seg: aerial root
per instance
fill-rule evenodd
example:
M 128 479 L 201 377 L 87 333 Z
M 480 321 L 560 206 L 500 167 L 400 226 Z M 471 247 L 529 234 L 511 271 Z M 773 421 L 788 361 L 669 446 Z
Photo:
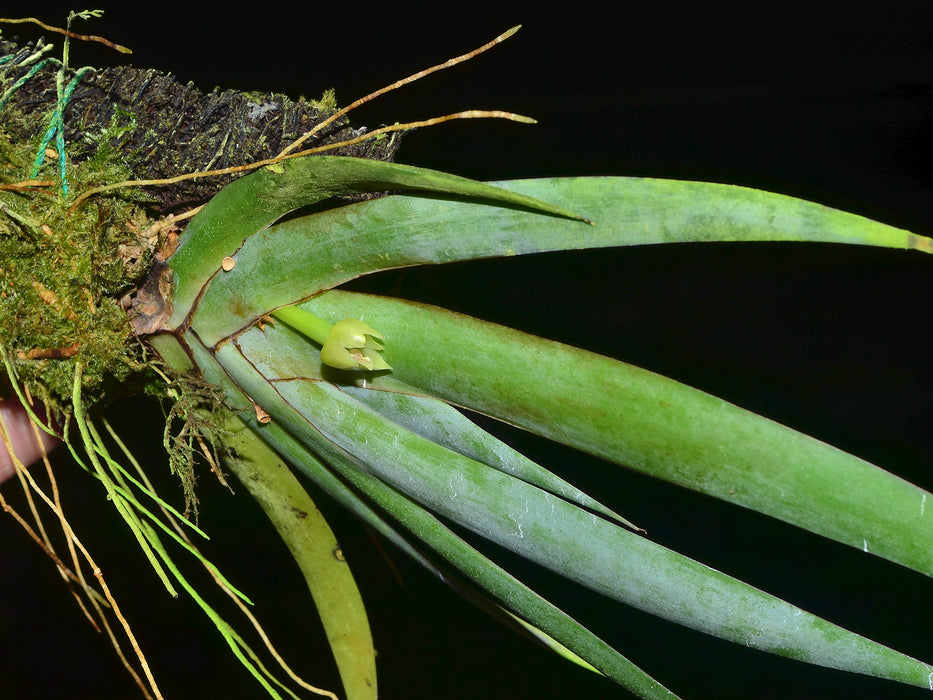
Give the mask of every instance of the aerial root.
M 518 25 L 498 36 L 493 40 L 474 50 L 406 77 L 360 98 L 316 125 L 280 152 L 277 156 L 248 164 L 220 169 L 183 174 L 169 178 L 125 181 L 88 189 L 76 197 L 69 210 L 73 213 L 89 196 L 120 188 L 133 187 L 166 186 L 189 180 L 240 173 L 275 164 L 287 159 L 317 154 L 361 143 L 387 133 L 401 131 L 430 126 L 457 119 L 494 118 L 530 124 L 535 123 L 535 119 L 500 110 L 466 110 L 439 117 L 378 128 L 350 139 L 327 145 L 293 152 L 297 148 L 325 128 L 358 107 L 382 95 L 440 70 L 446 69 L 468 60 L 490 49 L 510 37 L 520 29 Z M 173 217 L 173 223 L 194 215 L 197 209 Z
M 60 34 L 72 39 L 100 43 L 121 53 L 128 54 L 132 53 L 132 50 L 126 47 L 115 43 L 103 37 L 92 35 L 86 35 L 73 32 L 69 30 L 49 25 L 35 18 L 30 17 L 28 18 L 0 18 L 0 23 L 18 24 L 25 23 L 32 23 L 37 25 L 47 31 Z
M 100 569 L 71 527 L 63 511 L 56 479 L 42 441 L 38 441 L 43 450 L 42 460 L 51 486 L 51 497 L 40 487 L 31 473 L 15 455 L 10 435 L 2 416 L 0 416 L 0 437 L 11 457 L 34 523 L 35 528 L 6 501 L 0 492 L 0 508 L 11 515 L 33 541 L 49 556 L 64 579 L 72 584 L 71 591 L 84 615 L 98 632 L 105 630 L 119 659 L 136 683 L 146 700 L 162 700 L 162 696 L 149 669 L 145 656 L 137 643 L 130 627 L 108 587 Z M 68 565 L 57 554 L 46 531 L 34 499 L 35 493 L 53 513 L 58 520 L 66 541 L 72 564 Z M 124 654 L 121 643 L 113 631 L 104 608 L 109 608 L 121 625 L 149 682 L 148 687 Z M 102 591 L 97 591 L 86 580 L 81 561 L 82 557 L 98 581 Z M 33 415 L 33 426 L 37 439 L 39 428 Z

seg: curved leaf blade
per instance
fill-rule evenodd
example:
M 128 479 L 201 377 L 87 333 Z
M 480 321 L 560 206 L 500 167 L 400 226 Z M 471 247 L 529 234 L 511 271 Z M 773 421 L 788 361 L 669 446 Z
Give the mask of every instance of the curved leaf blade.
M 432 397 L 411 395 L 416 390 L 388 376 L 378 378 L 376 385 L 384 391 L 371 391 L 350 385 L 344 387 L 345 391 L 380 414 L 417 434 L 463 455 L 528 482 L 565 499 L 618 521 L 634 529 L 639 529 L 621 516 L 488 433 L 447 404 Z M 311 380 L 323 380 L 334 371 L 324 372 L 316 347 L 309 344 L 306 338 L 284 326 L 276 324 L 261 331 L 255 328 L 237 337 L 237 344 L 258 370 L 271 382 L 279 382 L 299 376 Z
M 324 318 L 344 318 L 365 313 L 367 322 L 379 328 L 386 338 L 386 353 L 396 378 L 439 397 L 648 474 L 778 518 L 933 576 L 933 495 L 865 461 L 729 403 L 656 374 L 599 355 L 433 307 L 381 297 L 333 291 L 306 302 L 303 307 Z M 547 383 L 527 381 L 532 376 L 548 377 Z M 599 390 L 581 391 L 586 385 Z
M 346 206 L 286 221 L 254 234 L 235 255 L 236 268 L 213 279 L 200 303 L 199 333 L 209 346 L 280 306 L 293 304 L 361 275 L 389 268 L 561 250 L 684 242 L 744 241 L 812 241 L 931 250 L 931 240 L 865 218 L 787 196 L 729 185 L 640 178 L 601 178 L 559 178 L 498 183 L 501 187 L 546 201 L 565 202 L 595 221 L 594 227 L 575 221 L 482 202 L 401 195 Z
M 224 428 L 230 432 L 229 446 L 235 450 L 237 456 L 225 459 L 226 464 L 260 505 L 289 549 L 308 585 L 338 668 L 347 700 L 375 700 L 377 693 L 375 650 L 364 603 L 347 563 L 334 557 L 338 543 L 327 522 L 298 481 L 278 455 L 260 440 L 239 418 L 231 416 Z
M 290 433 L 320 450 L 342 449 L 364 468 L 366 476 L 483 536 L 604 595 L 674 621 L 717 636 L 804 661 L 926 687 L 932 667 L 845 630 L 748 585 L 636 535 L 507 474 L 492 469 L 415 434 L 372 411 L 329 382 L 299 377 L 269 383 L 234 343 L 226 343 L 216 354 L 226 371 Z M 343 477 L 363 479 L 355 464 Z
M 220 270 L 224 258 L 235 254 L 248 238 L 290 212 L 335 196 L 397 189 L 429 191 L 509 204 L 560 216 L 577 217 L 570 212 L 526 196 L 442 172 L 381 161 L 335 156 L 317 156 L 287 160 L 260 169 L 229 184 L 210 200 L 190 222 L 169 262 L 175 277 L 174 309 L 168 327 L 177 328 L 183 324 L 204 287 Z
M 243 414 L 242 419 L 260 436 L 313 480 L 317 481 L 322 458 L 372 503 L 376 503 L 411 532 L 420 542 L 503 605 L 521 616 L 607 676 L 642 698 L 665 700 L 677 697 L 565 613 L 544 599 L 480 553 L 421 506 L 383 483 L 337 445 L 325 440 L 312 449 L 306 440 L 301 440 L 274 421 L 265 425 L 258 424 L 253 417 Z M 448 580 L 439 570 L 428 564 L 429 569 L 442 580 Z M 428 560 L 421 557 L 415 559 L 424 563 Z
M 394 391 L 374 391 L 350 385 L 343 387 L 343 391 L 375 412 L 428 440 L 523 481 L 578 505 L 620 522 L 633 530 L 640 530 L 636 526 L 564 480 L 494 437 L 447 404 L 436 399 L 405 394 L 405 386 L 400 384 Z M 388 382 L 381 382 L 379 387 L 384 387 Z

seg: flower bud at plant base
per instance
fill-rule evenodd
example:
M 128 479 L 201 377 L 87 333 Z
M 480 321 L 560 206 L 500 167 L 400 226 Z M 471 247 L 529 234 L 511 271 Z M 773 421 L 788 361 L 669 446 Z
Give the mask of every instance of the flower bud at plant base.
M 349 370 L 366 370 L 370 371 L 391 369 L 378 352 L 384 348 L 381 342 L 385 338 L 365 323 L 355 319 L 346 319 L 335 323 L 321 350 L 321 359 L 324 364 L 338 369 Z

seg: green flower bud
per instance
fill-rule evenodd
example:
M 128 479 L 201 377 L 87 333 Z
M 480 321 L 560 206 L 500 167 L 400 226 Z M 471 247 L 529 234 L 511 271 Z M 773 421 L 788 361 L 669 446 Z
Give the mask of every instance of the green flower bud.
M 321 349 L 321 359 L 324 364 L 341 370 L 366 370 L 370 371 L 391 369 L 378 352 L 383 349 L 384 336 L 360 320 L 346 319 L 335 323 Z

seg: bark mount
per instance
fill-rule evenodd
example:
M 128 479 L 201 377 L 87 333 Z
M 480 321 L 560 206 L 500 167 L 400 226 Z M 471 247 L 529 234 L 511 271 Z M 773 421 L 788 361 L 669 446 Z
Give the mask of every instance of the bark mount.
M 279 93 L 253 93 L 230 90 L 204 92 L 190 82 L 183 84 L 174 75 L 156 70 L 124 66 L 86 71 L 69 99 L 64 115 L 65 135 L 69 160 L 80 161 L 92 156 L 101 145 L 100 138 L 111 130 L 119 133 L 118 143 L 112 143 L 138 180 L 166 178 L 186 173 L 243 165 L 277 155 L 285 147 L 337 110 L 332 106 L 301 97 L 296 100 Z M 14 110 L 29 118 L 3 120 L 7 131 L 14 140 L 40 137 L 57 102 L 56 76 L 61 64 L 51 59 L 42 68 L 16 88 L 3 110 Z M 154 208 L 160 214 L 176 213 L 203 203 L 235 176 L 216 176 L 148 190 L 156 201 Z M 10 41 L 0 41 L 0 95 L 4 94 L 34 68 L 36 52 L 47 45 L 40 41 L 20 46 Z M 399 144 L 399 134 L 336 150 L 332 154 L 391 160 Z M 346 140 L 360 134 L 343 117 L 315 136 L 308 145 L 319 146 Z M 71 70 L 65 77 L 66 84 L 75 74 Z

